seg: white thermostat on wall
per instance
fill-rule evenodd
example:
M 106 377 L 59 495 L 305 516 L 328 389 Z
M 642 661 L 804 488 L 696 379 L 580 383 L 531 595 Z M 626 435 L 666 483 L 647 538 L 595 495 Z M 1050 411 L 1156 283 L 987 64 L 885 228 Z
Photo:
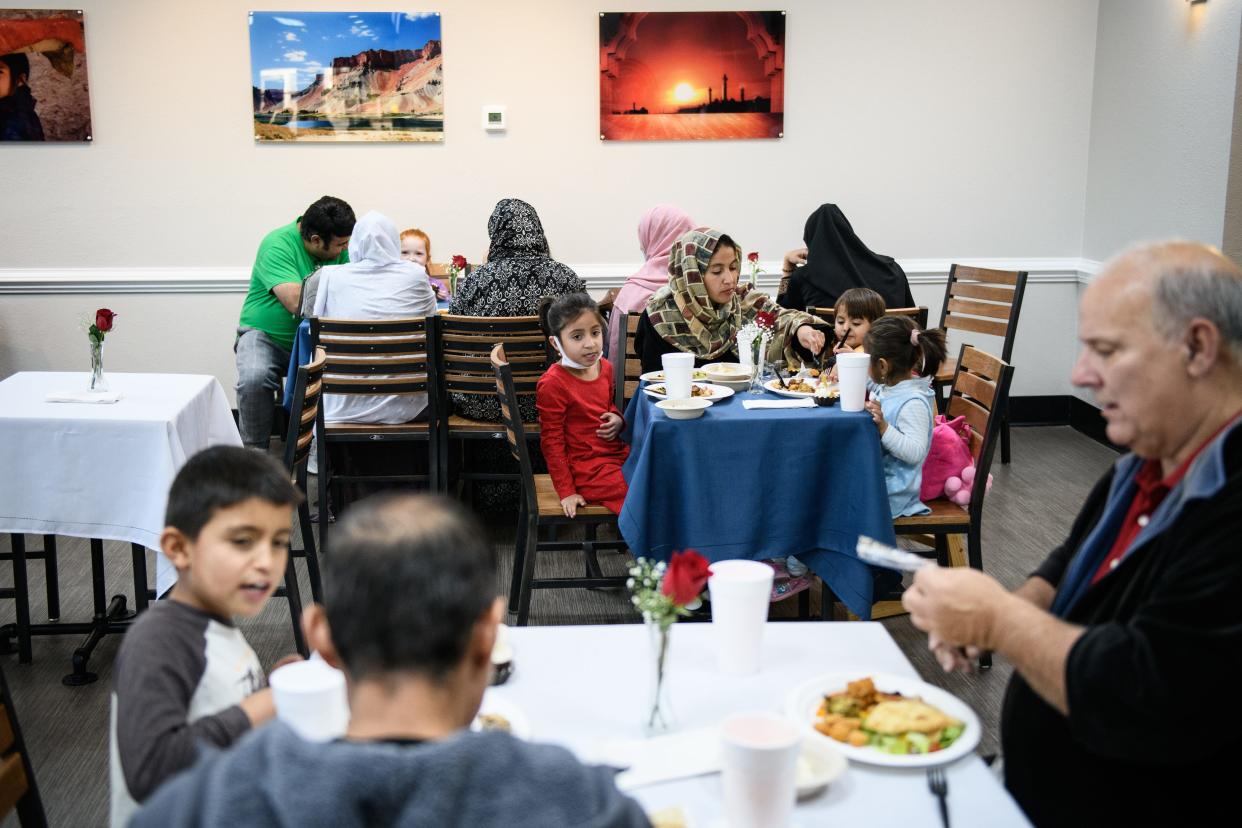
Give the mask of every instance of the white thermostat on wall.
M 484 129 L 488 131 L 504 131 L 506 128 L 506 107 L 497 105 L 489 105 L 483 107 L 482 114 L 482 124 Z

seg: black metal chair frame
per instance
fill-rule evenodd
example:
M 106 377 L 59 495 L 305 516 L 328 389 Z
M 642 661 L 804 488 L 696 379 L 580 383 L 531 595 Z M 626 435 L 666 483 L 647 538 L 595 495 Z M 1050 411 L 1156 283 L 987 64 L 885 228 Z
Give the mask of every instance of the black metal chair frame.
M 20 764 L 27 790 L 16 802 L 14 808 L 17 813 L 19 822 L 22 828 L 44 828 L 48 824 L 42 800 L 14 705 L 12 696 L 2 668 L 0 668 L 0 703 L 3 707 L 7 721 L 3 723 L 11 732 L 11 744 L 5 748 L 4 765 L 8 765 L 15 754 L 20 758 Z M 7 768 L 3 768 L 5 777 L 11 771 Z M 8 815 L 4 813 L 0 813 L 0 819 Z
M 322 554 L 328 554 L 328 488 L 330 483 L 362 482 L 377 483 L 425 482 L 432 491 L 439 489 L 439 443 L 437 436 L 439 419 L 438 342 L 438 316 L 432 315 L 425 318 L 362 320 L 312 318 L 311 329 L 313 347 L 325 349 L 327 359 L 322 386 L 322 394 L 403 395 L 425 393 L 427 397 L 426 417 L 415 422 L 397 425 L 325 424 L 322 404 L 317 414 L 318 460 L 319 547 Z M 427 442 L 429 455 L 427 474 L 339 475 L 332 472 L 328 449 L 331 444 L 350 442 Z M 355 337 L 370 334 L 373 338 L 356 342 L 338 341 L 334 337 Z M 350 358 L 380 357 L 393 355 L 382 360 L 350 362 Z M 338 490 L 335 502 L 340 509 L 341 501 Z
M 494 371 L 494 380 L 502 405 L 503 427 L 509 447 L 520 467 L 521 492 L 519 522 L 509 600 L 509 612 L 516 612 L 516 625 L 521 626 L 528 624 L 532 589 L 553 588 L 593 588 L 624 587 L 626 576 L 612 577 L 603 575 L 597 556 L 597 549 L 628 549 L 624 541 L 596 541 L 596 532 L 600 525 L 616 525 L 617 516 L 603 509 L 593 514 L 581 511 L 572 519 L 561 513 L 546 515 L 540 513 L 535 475 L 530 461 L 524 424 L 517 407 L 517 389 L 510 365 L 505 358 L 505 344 L 497 344 L 489 357 Z M 540 551 L 583 549 L 587 576 L 570 578 L 535 578 L 536 560 Z M 540 541 L 539 535 L 540 526 L 582 525 L 586 538 L 581 541 Z M 522 380 L 523 390 L 533 391 L 536 380 Z
M 313 601 L 322 603 L 322 588 L 309 505 L 309 493 L 307 488 L 308 466 L 314 424 L 318 421 L 322 397 L 322 377 L 325 361 L 322 351 L 316 350 L 313 362 L 298 367 L 290 409 L 288 431 L 285 438 L 284 464 L 303 497 L 296 510 L 303 542 L 302 549 L 290 549 L 284 577 L 284 584 L 275 591 L 274 597 L 285 597 L 288 602 L 296 649 L 304 657 L 309 657 L 309 649 L 305 641 L 301 624 L 302 606 L 301 590 L 295 563 L 297 558 L 305 558 Z
M 504 343 L 513 363 L 524 366 L 524 373 L 534 374 L 536 380 L 548 364 L 547 344 L 537 317 L 483 317 L 441 316 L 438 341 L 440 403 L 439 440 L 440 478 L 446 491 L 453 488 L 458 481 L 516 481 L 521 473 L 450 470 L 450 441 L 505 439 L 504 423 L 473 421 L 465 427 L 453 421 L 453 405 L 449 395 L 455 393 L 496 398 L 497 392 L 489 354 L 496 343 Z M 539 440 L 539 431 L 537 424 L 527 424 L 525 440 Z M 528 393 L 534 393 L 533 382 Z

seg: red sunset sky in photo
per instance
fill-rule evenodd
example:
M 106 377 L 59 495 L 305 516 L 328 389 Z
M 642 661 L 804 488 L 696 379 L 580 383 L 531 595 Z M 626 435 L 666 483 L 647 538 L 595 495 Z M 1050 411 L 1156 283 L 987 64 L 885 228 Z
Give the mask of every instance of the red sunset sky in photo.
M 737 100 L 744 86 L 747 99 L 770 96 L 770 86 L 754 46 L 746 40 L 746 24 L 734 13 L 654 14 L 643 19 L 637 30 L 637 40 L 628 52 L 623 74 L 617 78 L 616 100 L 645 107 L 653 113 L 674 112 L 681 107 L 706 102 L 709 86 L 714 99 L 722 96 L 722 75 L 728 72 L 728 97 Z

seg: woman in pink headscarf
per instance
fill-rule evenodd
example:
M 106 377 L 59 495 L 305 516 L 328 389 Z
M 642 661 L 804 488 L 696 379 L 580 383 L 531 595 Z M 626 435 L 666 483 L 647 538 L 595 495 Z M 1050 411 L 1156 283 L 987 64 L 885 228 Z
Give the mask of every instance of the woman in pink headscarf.
M 609 356 L 614 365 L 620 365 L 622 359 L 618 353 L 621 336 L 621 315 L 630 312 L 641 313 L 654 292 L 668 283 L 668 265 L 670 248 L 679 236 L 698 225 L 683 211 L 673 205 L 661 204 L 651 208 L 641 218 L 638 228 L 638 237 L 646 262 L 638 271 L 627 279 L 615 298 L 609 322 Z

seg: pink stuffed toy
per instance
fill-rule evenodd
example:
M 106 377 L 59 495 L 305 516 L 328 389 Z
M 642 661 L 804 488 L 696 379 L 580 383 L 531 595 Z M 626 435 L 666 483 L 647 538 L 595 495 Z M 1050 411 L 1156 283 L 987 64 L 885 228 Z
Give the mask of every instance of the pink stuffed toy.
M 950 477 L 945 481 L 944 490 L 952 502 L 964 507 L 969 504 L 973 489 L 976 469 L 973 463 L 963 469 L 959 477 Z M 989 473 L 985 486 L 985 491 L 990 491 L 994 479 Z
M 972 493 L 975 471 L 974 462 L 969 450 L 972 430 L 962 415 L 948 421 L 944 415 L 936 415 L 929 453 L 924 463 L 920 495 L 920 501 L 927 502 L 944 496 L 963 507 L 968 504 Z M 989 475 L 986 485 L 990 491 L 993 476 Z

